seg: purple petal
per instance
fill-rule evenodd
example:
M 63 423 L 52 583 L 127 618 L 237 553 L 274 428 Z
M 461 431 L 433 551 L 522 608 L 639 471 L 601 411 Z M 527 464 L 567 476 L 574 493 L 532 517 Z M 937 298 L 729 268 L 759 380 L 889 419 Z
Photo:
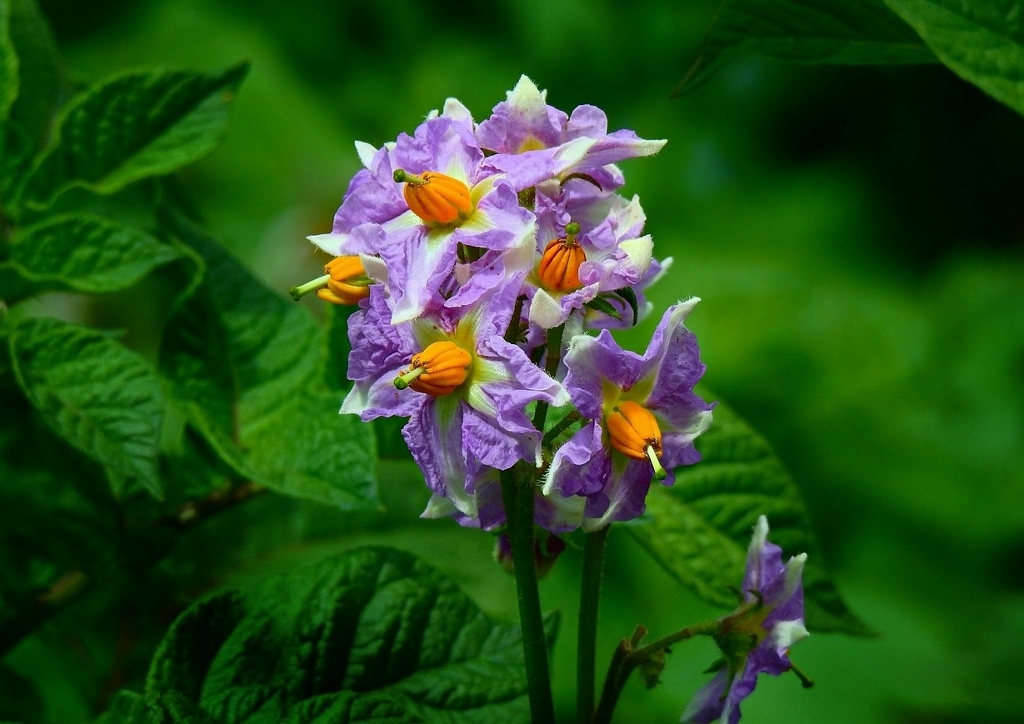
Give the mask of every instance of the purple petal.
M 603 455 L 602 430 L 596 421 L 591 421 L 557 450 L 551 462 L 543 489 L 545 495 L 557 491 L 563 496 L 588 495 L 599 492 L 607 481 L 610 470 L 610 458 L 605 452 Z
M 572 338 L 565 360 L 568 371 L 564 383 L 577 409 L 588 419 L 599 419 L 603 413 L 602 385 L 607 381 L 627 391 L 639 380 L 643 365 L 639 355 L 622 349 L 617 345 L 607 330 L 603 330 L 596 338 L 580 335 Z
M 477 514 L 475 498 L 467 489 L 472 483 L 473 477 L 463 456 L 463 443 L 462 406 L 458 400 L 445 400 L 440 405 L 436 399 L 433 404 L 423 404 L 403 428 L 402 433 L 411 454 L 423 473 L 428 489 L 451 500 L 460 512 L 473 517 Z
M 628 521 L 640 516 L 646 509 L 645 501 L 653 476 L 653 470 L 648 462 L 630 459 L 616 454 L 611 454 L 611 470 L 604 488 L 598 493 L 587 496 L 584 530 L 595 530 L 615 521 Z

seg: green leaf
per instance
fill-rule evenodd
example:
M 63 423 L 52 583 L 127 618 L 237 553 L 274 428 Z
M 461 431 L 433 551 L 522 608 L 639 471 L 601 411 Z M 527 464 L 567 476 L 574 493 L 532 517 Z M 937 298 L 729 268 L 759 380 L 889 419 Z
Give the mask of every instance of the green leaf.
M 57 144 L 48 151 L 30 178 L 24 195 L 26 203 L 36 208 L 48 207 L 58 194 L 71 187 L 80 186 L 101 194 L 112 193 L 141 178 L 168 173 L 196 161 L 217 146 L 226 132 L 229 106 L 248 69 L 244 64 L 213 74 L 178 71 L 131 72 L 108 80 L 75 98 L 66 110 L 60 123 Z
M 162 497 L 161 484 L 157 473 L 159 444 L 164 412 L 164 401 L 158 376 L 139 355 L 126 349 L 113 339 L 98 332 L 52 319 L 35 318 L 22 321 L 12 331 L 9 342 L 13 366 L 20 386 L 54 431 L 71 445 L 103 465 L 115 494 L 121 495 L 129 484 L 138 483 L 156 497 Z
M 886 8 L 882 0 L 724 0 L 706 35 L 697 57 L 684 79 L 677 86 L 674 95 L 697 88 L 734 56 L 757 55 L 784 61 L 818 64 L 910 64 L 935 62 L 935 58 L 910 28 Z
M 156 267 L 181 258 L 177 250 L 142 231 L 92 215 L 69 215 L 52 218 L 18 232 L 10 244 L 8 261 L 0 264 L 0 282 L 6 301 L 11 302 L 30 295 L 50 291 L 72 291 L 88 293 L 103 293 L 116 291 L 134 285 Z
M 735 414 L 719 403 L 714 410 L 714 424 L 697 442 L 704 458 L 698 464 L 677 469 L 674 487 L 653 486 L 647 500 L 648 523 L 623 526 L 674 577 L 709 602 L 734 607 L 735 595 L 728 589 L 742 584 L 746 553 L 757 516 L 766 514 L 770 528 L 769 540 L 781 546 L 786 557 L 807 552 L 804 580 L 807 625 L 812 632 L 830 630 L 865 635 L 871 631 L 848 609 L 827 572 L 796 486 L 766 442 Z
M 120 521 L 101 468 L 60 440 L 34 410 L 11 377 L 0 378 L 0 408 L 6 413 L 0 421 L 0 521 L 0 596 L 15 608 L 30 607 L 37 596 L 65 572 L 80 568 L 90 575 L 105 575 L 115 564 L 114 545 L 120 534 Z
M 382 460 L 412 460 L 411 455 L 401 431 L 407 422 L 406 418 L 390 417 L 382 417 L 371 421 L 375 436 L 378 455 Z
M 42 719 L 43 701 L 34 683 L 6 666 L 0 665 L 0 720 L 7 722 L 24 721 L 38 721 Z
M 168 724 L 172 722 L 188 722 L 188 724 L 216 724 L 217 720 L 204 714 L 201 709 L 189 703 L 179 696 L 171 694 L 145 696 L 129 691 L 120 691 L 114 696 L 108 709 L 100 718 L 96 720 L 96 724 Z
M 941 61 L 961 77 L 1024 115 L 1024 2 L 1019 0 L 885 0 L 886 4 L 913 28 Z
M 0 197 L 9 203 L 9 189 L 17 187 L 19 181 L 27 171 L 32 160 L 50 138 L 63 84 L 61 62 L 50 30 L 35 0 L 6 0 L 5 4 L 9 9 L 7 36 L 15 59 L 13 79 L 6 92 L 11 94 L 11 103 L 5 114 L 0 112 Z M 0 38 L 0 46 L 7 45 Z M 0 70 L 0 84 L 4 73 Z M 0 89 L 0 98 L 6 93 Z
M 345 305 L 327 304 L 325 313 L 326 327 L 327 360 L 325 364 L 325 382 L 333 389 L 340 391 L 347 391 L 352 386 L 346 375 L 348 356 L 352 348 L 347 334 L 348 326 L 348 319 L 358 307 L 354 305 Z
M 375 453 L 371 428 L 353 416 L 338 416 L 342 394 L 325 384 L 328 353 L 324 332 L 304 308 L 271 292 L 214 242 L 182 220 L 169 216 L 164 226 L 178 233 L 204 260 L 208 273 L 199 290 L 175 311 L 164 334 L 160 367 L 187 419 L 238 474 L 288 494 L 305 497 L 350 509 L 378 506 L 374 481 Z
M 492 622 L 454 584 L 408 553 L 382 548 L 362 548 L 325 560 L 313 567 L 264 579 L 248 589 L 223 591 L 192 606 L 175 621 L 153 659 L 147 685 L 148 695 L 175 694 L 220 722 L 281 722 L 433 721 L 466 722 L 524 721 L 529 717 L 519 626 Z

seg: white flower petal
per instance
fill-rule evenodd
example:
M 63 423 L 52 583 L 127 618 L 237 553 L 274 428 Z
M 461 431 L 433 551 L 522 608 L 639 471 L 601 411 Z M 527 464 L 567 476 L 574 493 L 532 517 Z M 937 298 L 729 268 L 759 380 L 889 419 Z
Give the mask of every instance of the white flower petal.
M 369 169 L 371 166 L 373 159 L 377 152 L 377 149 L 365 142 L 359 141 L 355 141 L 355 147 L 359 158 L 363 166 Z
M 529 321 L 544 329 L 552 329 L 563 322 L 563 311 L 560 304 L 545 289 L 538 289 L 533 298 L 530 308 Z
M 307 239 L 323 250 L 334 256 L 341 256 L 341 247 L 348 238 L 348 234 L 343 234 L 331 232 L 325 234 L 313 235 L 307 236 Z
M 809 634 L 802 620 L 797 620 L 793 621 L 781 621 L 772 628 L 771 636 L 772 638 L 771 642 L 772 646 L 779 650 L 786 650 L 799 641 L 809 636 Z

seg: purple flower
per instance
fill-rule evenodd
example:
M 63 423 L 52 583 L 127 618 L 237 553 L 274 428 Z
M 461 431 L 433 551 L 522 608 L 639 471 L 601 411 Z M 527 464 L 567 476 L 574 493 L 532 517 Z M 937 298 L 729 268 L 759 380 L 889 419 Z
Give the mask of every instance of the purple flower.
M 359 414 L 364 421 L 383 416 L 406 416 L 410 418 L 402 433 L 432 492 L 450 499 L 461 513 L 475 518 L 478 514 L 477 486 L 490 469 L 505 470 L 520 460 L 541 464 L 540 435 L 523 412 L 527 404 L 540 400 L 558 407 L 569 400 L 563 387 L 530 362 L 523 350 L 505 341 L 502 335 L 509 322 L 521 281 L 521 275 L 473 305 L 455 310 L 444 309 L 403 324 L 392 324 L 392 312 L 382 290 L 374 286 L 363 307 L 349 319 L 349 336 L 352 344 L 348 375 L 355 383 L 342 405 L 341 412 Z
M 626 159 L 652 155 L 664 146 L 665 140 L 642 140 L 633 131 L 623 130 L 608 133 L 606 115 L 598 108 L 588 105 L 579 106 L 569 115 L 546 104 L 546 91 L 540 91 L 528 77 L 522 76 L 505 101 L 495 107 L 490 118 L 479 124 L 475 132 L 480 146 L 497 153 L 485 161 L 487 165 L 505 174 L 516 189 L 520 190 L 553 178 L 563 180 L 575 173 L 584 173 L 596 179 L 605 192 L 621 186 L 621 175 L 610 165 Z
M 803 621 L 804 607 L 801 575 L 806 559 L 805 553 L 792 557 L 783 565 L 781 547 L 767 541 L 768 523 L 764 515 L 758 518 L 748 552 L 743 588 L 744 602 L 735 612 L 721 619 L 715 639 L 724 654 L 723 665 L 714 678 L 699 691 L 683 713 L 681 721 L 704 724 L 718 720 L 732 724 L 740 720 L 740 702 L 754 690 L 758 673 L 777 675 L 792 668 L 787 651 L 794 644 L 809 635 Z
M 605 329 L 596 338 L 579 334 L 571 340 L 564 362 L 568 370 L 564 383 L 576 408 L 589 422 L 555 453 L 543 489 L 545 494 L 578 495 L 587 497 L 584 528 L 592 531 L 611 522 L 634 519 L 644 511 L 646 494 L 655 474 L 668 486 L 674 482 L 673 468 L 697 462 L 700 456 L 693 446 L 693 440 L 711 424 L 711 407 L 692 391 L 704 371 L 695 337 L 683 324 L 698 299 L 692 299 L 667 309 L 643 357 L 620 348 Z
M 474 138 L 474 126 L 469 112 L 459 102 L 449 98 L 442 115 L 433 114 L 415 130 L 414 136 L 402 134 L 396 142 L 376 149 L 366 144 L 356 144 L 364 168 L 355 175 L 337 212 L 331 233 L 308 237 L 317 245 L 335 256 L 361 254 L 368 276 L 385 285 L 392 301 L 393 322 L 400 323 L 415 318 L 428 309 L 445 305 L 440 289 L 453 274 L 460 245 L 503 252 L 503 267 L 510 275 L 529 266 L 534 243 L 534 216 L 520 205 L 515 191 L 493 168 L 483 166 L 484 154 Z M 442 174 L 464 187 L 470 205 L 456 219 L 443 224 L 414 213 L 403 190 L 407 184 L 396 181 L 396 170 L 412 179 Z
M 569 190 L 554 201 L 542 195 L 537 196 L 538 240 L 543 262 L 527 277 L 528 289 L 533 292 L 529 309 L 530 321 L 542 328 L 549 329 L 565 322 L 573 310 L 580 309 L 600 294 L 639 284 L 651 266 L 653 244 L 649 235 L 641 236 L 645 218 L 637 197 L 628 202 L 616 194 L 580 194 Z M 579 255 L 570 264 L 556 257 L 554 266 L 562 273 L 552 278 L 544 273 L 544 262 L 552 252 L 556 254 L 565 253 L 567 246 Z M 565 269 L 572 269 L 572 277 L 565 284 L 560 284 Z M 578 233 L 570 234 L 567 227 L 579 228 Z

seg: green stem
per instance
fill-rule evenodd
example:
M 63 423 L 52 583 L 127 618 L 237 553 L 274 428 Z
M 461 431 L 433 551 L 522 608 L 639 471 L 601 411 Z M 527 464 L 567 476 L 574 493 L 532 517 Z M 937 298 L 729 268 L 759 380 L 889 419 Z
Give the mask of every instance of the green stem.
M 577 724 L 591 724 L 594 712 L 596 643 L 603 562 L 605 543 L 610 526 L 606 526 L 585 536 L 581 589 L 577 652 Z
M 611 722 L 611 718 L 621 692 L 635 665 L 630 662 L 629 655 L 646 633 L 646 629 L 642 626 L 638 626 L 631 639 L 623 639 L 615 649 L 603 687 L 597 710 L 592 720 L 594 724 L 605 724 Z
M 501 471 L 500 479 L 514 566 L 531 715 L 532 724 L 554 723 L 554 710 L 547 654 L 547 646 L 542 617 L 534 557 L 534 479 L 537 475 L 532 468 L 523 464 L 518 464 L 509 470 Z
M 546 348 L 547 354 L 545 370 L 553 379 L 556 375 L 561 357 L 561 346 L 564 330 L 564 323 L 548 331 Z M 548 408 L 548 404 L 542 401 L 537 404 L 535 411 L 533 424 L 539 431 L 543 432 Z
M 561 358 L 561 348 L 564 332 L 564 323 L 550 330 L 547 337 L 547 357 L 545 367 L 546 372 L 553 378 L 556 376 Z
M 700 635 L 713 635 L 718 629 L 718 620 L 709 620 L 698 624 L 679 630 L 643 647 L 637 648 L 640 642 L 646 634 L 646 630 L 639 625 L 630 639 L 623 639 L 615 650 L 603 688 L 600 702 L 593 720 L 593 724 L 606 724 L 610 721 L 621 692 L 634 669 L 675 643 Z
M 574 424 L 582 419 L 582 415 L 577 411 L 573 411 L 560 421 L 553 426 L 544 436 L 542 443 L 543 446 L 548 446 L 555 441 L 559 435 Z

